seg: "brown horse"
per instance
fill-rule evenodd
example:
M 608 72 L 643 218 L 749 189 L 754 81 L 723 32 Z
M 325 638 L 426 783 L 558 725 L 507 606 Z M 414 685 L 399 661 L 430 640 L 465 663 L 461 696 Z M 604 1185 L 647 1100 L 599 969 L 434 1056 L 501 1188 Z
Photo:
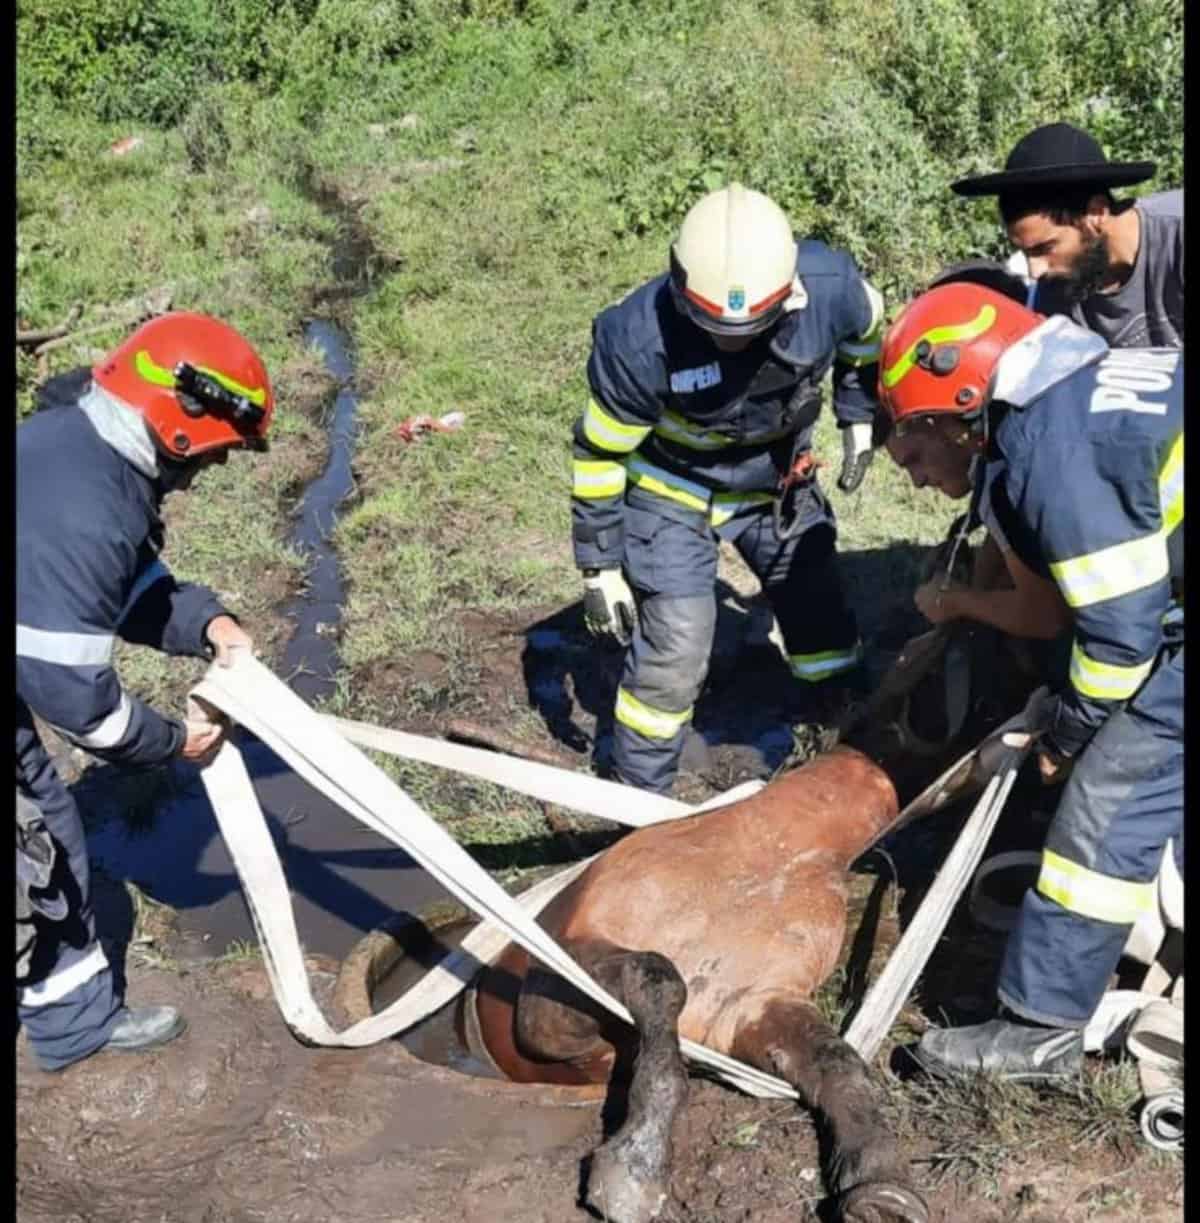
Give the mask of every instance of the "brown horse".
M 681 1034 L 781 1078 L 826 1119 L 834 1150 L 829 1177 L 844 1220 L 927 1223 L 927 1207 L 911 1185 L 879 1112 L 866 1066 L 809 1001 L 838 962 L 846 925 L 845 875 L 852 862 L 893 826 L 900 808 L 981 736 L 1019 708 L 1033 680 L 1004 656 L 990 630 L 936 631 L 910 644 L 866 708 L 833 749 L 776 778 L 758 793 L 710 812 L 637 830 L 610 847 L 542 911 L 539 921 L 588 972 L 628 1008 L 637 1024 L 634 1032 L 511 943 L 481 974 L 463 1002 L 476 1010 L 466 1023 L 498 1069 L 514 1082 L 567 1084 L 606 1083 L 617 1065 L 632 1065 L 624 1124 L 592 1156 L 588 1202 L 612 1223 L 639 1223 L 656 1217 L 667 1197 L 672 1128 L 688 1091 L 678 1040 Z M 981 662 L 990 674 L 965 703 L 962 685 L 947 681 L 969 653 L 976 680 Z M 916 710 L 933 708 L 924 730 L 915 730 Z M 958 707 L 950 728 L 944 724 L 947 705 Z M 977 775 L 963 785 L 963 794 L 978 786 Z

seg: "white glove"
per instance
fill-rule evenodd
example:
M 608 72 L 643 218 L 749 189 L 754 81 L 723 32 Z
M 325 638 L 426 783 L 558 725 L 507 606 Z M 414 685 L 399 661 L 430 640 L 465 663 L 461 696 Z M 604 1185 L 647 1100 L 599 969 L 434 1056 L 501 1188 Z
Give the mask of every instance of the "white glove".
M 584 617 L 587 628 L 596 637 L 610 637 L 622 645 L 628 645 L 637 619 L 636 605 L 632 591 L 619 568 L 584 570 Z
M 873 456 L 872 443 L 873 428 L 871 422 L 861 422 L 843 426 L 840 430 L 843 446 L 843 465 L 837 482 L 839 489 L 845 492 L 853 492 L 859 487 Z

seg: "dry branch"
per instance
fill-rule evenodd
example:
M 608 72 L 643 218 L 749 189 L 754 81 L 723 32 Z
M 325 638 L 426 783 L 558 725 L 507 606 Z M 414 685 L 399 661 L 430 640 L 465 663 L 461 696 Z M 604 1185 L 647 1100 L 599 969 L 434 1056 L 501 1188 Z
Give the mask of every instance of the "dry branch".
M 26 349 L 38 362 L 36 381 L 38 385 L 45 382 L 49 375 L 48 354 L 55 349 L 76 341 L 81 337 L 115 329 L 135 326 L 170 309 L 174 290 L 169 285 L 159 287 L 144 295 L 113 305 L 101 307 L 101 313 L 108 316 L 81 328 L 74 327 L 83 313 L 83 304 L 75 303 L 62 323 L 54 327 L 15 333 L 17 346 Z
M 26 347 L 34 349 L 47 341 L 57 339 L 65 336 L 79 319 L 83 310 L 83 304 L 77 302 L 71 308 L 63 322 L 54 327 L 28 331 L 16 330 L 16 343 L 18 347 Z

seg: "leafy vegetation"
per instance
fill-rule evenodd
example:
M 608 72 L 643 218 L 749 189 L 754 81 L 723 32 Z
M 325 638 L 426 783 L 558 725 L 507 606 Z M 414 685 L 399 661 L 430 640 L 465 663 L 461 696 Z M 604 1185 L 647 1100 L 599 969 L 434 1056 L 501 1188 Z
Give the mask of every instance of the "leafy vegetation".
M 1092 129 L 1113 157 L 1154 158 L 1160 168 L 1148 191 L 1182 182 L 1182 0 L 326 0 L 18 0 L 18 316 L 21 327 L 54 326 L 79 302 L 88 331 L 35 359 L 18 353 L 17 413 L 32 411 L 40 378 L 91 361 L 122 333 L 118 303 L 167 285 L 175 305 L 225 316 L 261 346 L 279 393 L 278 446 L 266 460 L 244 458 L 203 478 L 208 493 L 174 507 L 168 549 L 180 573 L 216 584 L 273 650 L 280 628 L 261 629 L 274 601 L 297 585 L 303 562 L 281 543 L 302 480 L 320 464 L 319 359 L 304 347 L 303 321 L 333 310 L 354 336 L 361 398 L 357 496 L 336 531 L 349 588 L 342 649 L 348 675 L 336 701 L 351 716 L 370 699 L 357 680 L 419 647 L 440 652 L 469 688 L 471 645 L 457 623 L 464 607 L 506 611 L 567 604 L 579 596 L 568 543 L 569 426 L 586 398 L 583 370 L 594 313 L 664 267 L 668 244 L 684 210 L 703 191 L 733 177 L 773 195 L 802 230 L 850 250 L 893 308 L 946 262 L 1006 250 L 991 200 L 963 201 L 947 190 L 954 177 L 1000 165 L 1014 141 L 1034 124 L 1063 118 Z M 878 460 L 854 499 L 832 490 L 845 551 L 887 550 L 940 538 L 953 509 Z M 181 668 L 142 654 L 125 661 L 135 688 L 156 699 L 178 699 Z M 466 427 L 407 446 L 394 431 L 408 415 L 464 410 Z M 357 244 L 353 300 L 335 291 L 347 235 Z M 860 599 L 903 598 L 912 573 L 897 565 L 894 591 L 857 592 Z M 833 460 L 838 443 L 827 413 L 818 429 L 818 450 Z M 143 143 L 121 156 L 111 146 L 128 135 Z M 406 706 L 437 706 L 414 689 Z

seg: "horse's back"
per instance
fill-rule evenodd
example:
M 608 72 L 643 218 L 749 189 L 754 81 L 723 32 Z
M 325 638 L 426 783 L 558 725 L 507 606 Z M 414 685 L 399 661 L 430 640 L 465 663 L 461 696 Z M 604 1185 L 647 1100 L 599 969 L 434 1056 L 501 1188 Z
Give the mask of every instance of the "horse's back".
M 688 1001 L 679 1022 L 684 1036 L 719 1045 L 732 1036 L 737 1016 L 757 996 L 810 996 L 837 964 L 845 927 L 845 868 L 880 823 L 895 813 L 895 796 L 885 776 L 867 759 L 848 749 L 832 753 L 780 778 L 752 797 L 711 812 L 638 830 L 609 849 L 546 909 L 541 922 L 558 938 L 569 941 L 605 941 L 631 950 L 654 950 L 670 958 L 688 985 Z

